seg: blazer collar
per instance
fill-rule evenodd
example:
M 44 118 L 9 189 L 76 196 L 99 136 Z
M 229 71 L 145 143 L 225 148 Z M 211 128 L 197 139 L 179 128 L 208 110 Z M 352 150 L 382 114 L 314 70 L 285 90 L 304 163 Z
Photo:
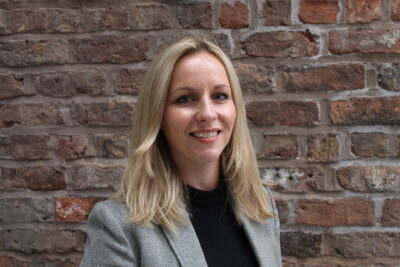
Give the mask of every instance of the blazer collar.
M 197 236 L 188 216 L 184 219 L 186 219 L 188 223 L 181 225 L 178 229 L 176 233 L 172 233 L 167 228 L 161 227 L 164 233 L 177 257 L 182 267 L 207 267 L 207 263 Z

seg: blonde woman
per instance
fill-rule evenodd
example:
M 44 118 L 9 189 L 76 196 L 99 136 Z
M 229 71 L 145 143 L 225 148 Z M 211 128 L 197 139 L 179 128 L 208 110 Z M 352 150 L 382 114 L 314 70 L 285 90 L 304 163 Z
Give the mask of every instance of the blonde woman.
M 268 188 L 262 184 L 246 121 L 245 108 L 238 79 L 231 62 L 219 47 L 201 37 L 188 37 L 170 46 L 154 59 L 143 81 L 136 110 L 127 168 L 123 177 L 121 188 L 112 199 L 96 204 L 90 215 L 87 228 L 88 238 L 81 266 L 182 266 L 186 267 L 203 266 L 281 266 L 279 235 L 279 223 L 274 202 Z

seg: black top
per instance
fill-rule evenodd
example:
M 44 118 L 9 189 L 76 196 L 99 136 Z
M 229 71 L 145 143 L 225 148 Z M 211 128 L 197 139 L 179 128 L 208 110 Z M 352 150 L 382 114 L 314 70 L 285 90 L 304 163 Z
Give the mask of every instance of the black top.
M 191 219 L 193 226 L 201 245 L 204 254 L 209 267 L 223 267 L 227 266 L 232 267 L 236 266 L 245 267 L 259 266 L 254 253 L 251 247 L 243 228 L 238 224 L 227 196 L 227 187 L 225 182 L 221 181 L 218 187 L 211 191 L 204 191 L 188 186 L 192 214 Z

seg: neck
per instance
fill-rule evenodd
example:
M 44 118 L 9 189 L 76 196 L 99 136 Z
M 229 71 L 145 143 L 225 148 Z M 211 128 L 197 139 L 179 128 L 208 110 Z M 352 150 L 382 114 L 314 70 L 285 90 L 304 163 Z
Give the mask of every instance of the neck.
M 219 183 L 219 162 L 217 161 L 209 163 L 201 164 L 181 164 L 181 166 L 177 165 L 180 176 L 184 182 L 194 188 L 207 191 L 215 189 Z

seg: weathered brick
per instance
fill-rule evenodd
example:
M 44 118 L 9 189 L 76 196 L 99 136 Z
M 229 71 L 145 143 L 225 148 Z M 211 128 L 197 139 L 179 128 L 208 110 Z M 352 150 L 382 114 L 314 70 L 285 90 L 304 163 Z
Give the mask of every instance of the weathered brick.
M 103 8 L 88 10 L 87 12 L 92 14 L 97 25 L 96 25 L 99 30 L 128 30 L 128 12 L 126 7 L 119 7 L 115 6 L 113 7 Z
M 275 88 L 275 75 L 274 70 L 263 65 L 247 64 L 243 63 L 235 64 L 235 69 L 239 79 L 242 91 L 245 93 L 264 93 L 269 94 L 274 92 Z
M 82 261 L 82 254 L 78 254 L 73 256 L 68 256 L 68 258 L 62 254 L 53 255 L 45 256 L 40 256 L 40 254 L 36 254 L 32 257 L 32 261 L 30 266 L 36 266 L 57 267 L 76 267 L 80 266 L 80 262 Z
M 400 135 L 398 135 L 397 138 L 397 145 L 398 143 L 397 148 L 397 156 L 400 157 Z
M 282 199 L 275 199 L 277 210 L 278 208 L 279 219 L 281 224 L 286 223 L 289 215 L 289 210 L 287 201 L 286 201 Z
M 318 54 L 318 48 L 314 36 L 309 32 L 277 31 L 271 32 L 255 33 L 242 42 L 242 48 L 247 56 L 266 57 L 288 57 L 293 58 L 314 56 Z
M 393 28 L 383 28 L 371 29 L 367 28 L 341 31 L 330 31 L 328 39 L 328 47 L 330 52 L 337 55 L 353 53 L 380 53 L 384 54 L 393 53 L 397 54 L 400 53 L 400 29 L 391 27 Z
M 34 93 L 32 90 L 24 86 L 24 78 L 23 76 L 10 73 L 0 73 L 0 82 L 1 86 L 0 95 L 0 99 L 11 98 L 20 96 L 24 96 L 33 95 Z
M 47 135 L 13 135 L 9 137 L 0 137 L 0 147 L 2 148 L 0 151 L 0 158 L 7 159 L 26 160 L 30 160 L 49 159 L 49 149 L 48 145 L 50 137 Z
M 392 0 L 391 7 L 391 19 L 394 21 L 400 21 L 400 0 Z
M 72 63 L 117 63 L 121 64 L 142 61 L 146 59 L 146 53 L 148 49 L 148 42 L 146 38 L 132 38 L 117 36 L 101 36 L 99 37 L 76 39 L 69 40 L 69 57 Z
M 0 234 L 4 235 L 6 242 L 0 245 L 0 246 L 7 250 L 17 251 L 29 254 L 46 252 L 51 253 L 83 252 L 86 236 L 84 232 L 80 230 L 60 230 L 38 229 L 9 229 L 7 230 L 3 230 Z
M 3 17 L 4 29 L 0 31 L 4 33 L 11 33 L 34 32 L 41 32 L 46 31 L 46 23 L 47 15 L 46 10 L 38 8 L 24 8 L 20 9 L 16 9 L 4 12 L 2 15 Z
M 380 87 L 386 90 L 395 91 L 400 91 L 400 64 L 396 63 L 389 66 L 387 66 L 383 65 L 378 67 L 378 83 Z
M 347 23 L 368 23 L 379 20 L 382 18 L 384 6 L 383 0 L 345 0 L 345 15 Z
M 228 3 L 222 3 L 221 6 L 221 13 L 219 18 L 219 22 L 222 28 L 229 28 L 236 29 L 245 28 L 249 26 L 249 14 L 248 10 L 247 5 L 242 3 L 238 1 L 237 1 L 232 5 Z
M 338 255 L 347 258 L 356 258 L 379 257 L 398 257 L 397 251 L 400 251 L 400 233 L 392 232 L 352 232 L 354 233 L 334 234 L 330 234 L 326 240 L 328 245 L 331 249 L 333 255 Z
M 30 260 L 21 258 L 20 257 L 5 255 L 0 255 L 0 266 L 9 267 L 27 267 L 32 266 Z
M 127 157 L 128 140 L 128 136 L 118 135 L 98 135 L 97 134 L 95 143 L 96 149 L 96 153 L 98 157 L 113 158 L 123 158 Z
M 57 97 L 68 97 L 75 96 L 81 94 L 87 94 L 93 96 L 103 95 L 107 95 L 105 87 L 105 73 L 101 71 L 97 70 L 84 70 L 77 72 L 63 72 L 43 73 L 36 76 L 34 81 L 34 85 L 37 92 L 41 94 L 46 96 Z
M 339 183 L 344 189 L 349 190 L 356 192 L 400 192 L 400 167 L 392 166 L 350 166 L 348 167 L 343 167 L 336 170 L 336 177 Z
M 298 193 L 317 192 L 331 189 L 327 183 L 325 176 L 324 170 L 320 168 L 316 167 L 300 167 L 294 168 L 278 167 L 276 168 L 264 168 L 260 170 L 261 175 L 264 181 L 269 182 L 267 183 L 275 184 L 274 189 L 276 191 L 288 193 Z
M 321 245 L 322 241 L 322 236 L 319 234 L 313 234 L 301 232 L 281 232 L 281 247 L 283 255 L 301 257 L 299 258 L 316 257 L 322 253 Z
M 41 65 L 62 64 L 67 63 L 68 55 L 68 44 L 66 40 L 15 40 L 11 41 L 0 41 L 0 63 L 7 66 L 16 67 L 36 66 Z
M 280 25 L 284 26 L 292 24 L 291 23 L 291 1 L 289 0 L 265 0 L 263 4 L 262 14 L 263 22 L 264 20 L 264 25 L 269 26 L 276 26 Z
M 95 29 L 94 19 L 92 15 L 83 11 L 81 8 L 77 9 L 67 8 L 51 8 L 53 9 L 48 9 L 47 13 L 47 17 L 48 31 L 53 32 L 81 32 L 93 30 Z
M 400 212 L 399 214 L 400 206 L 400 199 L 385 199 L 384 204 L 382 212 L 383 214 L 380 221 L 382 225 L 389 226 L 400 226 Z
M 276 125 L 293 126 L 313 126 L 319 124 L 319 113 L 317 105 L 315 102 L 305 101 L 255 101 L 253 102 L 249 102 L 246 106 L 248 119 L 255 125 L 260 126 L 272 126 Z
M 54 221 L 54 205 L 50 199 L 46 198 L 15 198 L 10 199 L 0 199 L 0 222 L 12 223 L 15 222 L 47 222 Z
M 313 162 L 334 162 L 338 160 L 339 148 L 339 142 L 337 139 L 337 135 L 329 133 L 330 134 L 316 134 L 307 136 L 307 160 Z
M 301 0 L 299 8 L 299 18 L 303 23 L 320 24 L 332 24 L 336 23 L 336 17 L 339 11 L 338 2 L 337 0 Z
M 288 68 L 283 69 L 283 86 L 287 91 L 292 92 L 323 91 L 340 91 L 361 89 L 365 87 L 365 67 L 361 64 L 339 64 L 333 65 L 319 67 L 311 66 L 307 66 Z
M 87 135 L 81 134 L 83 135 L 61 136 L 57 136 L 58 141 L 56 150 L 57 154 L 63 158 L 68 160 L 72 160 L 86 157 L 95 156 L 96 154 L 94 150 L 94 143 L 93 136 Z
M 129 25 L 130 29 L 139 30 L 161 29 L 165 29 L 174 27 L 174 21 L 175 17 L 172 12 L 169 6 L 165 4 L 153 2 L 147 3 L 141 3 L 136 5 L 129 9 L 129 17 L 130 15 Z
M 400 124 L 400 97 L 386 97 L 384 98 L 352 98 L 345 100 L 338 100 L 330 102 L 330 117 L 332 124 L 339 125 L 396 125 Z
M 359 157 L 385 157 L 389 155 L 388 139 L 388 135 L 384 133 L 372 132 L 374 133 L 351 133 L 351 150 L 353 154 Z
M 374 204 L 371 200 L 363 199 L 352 199 L 319 200 L 316 199 L 308 200 L 299 200 L 297 210 L 297 224 L 306 224 L 318 226 L 346 226 L 355 225 L 370 226 L 375 224 Z
M 131 125 L 132 121 L 132 117 L 134 106 L 134 104 L 130 102 L 123 102 L 111 101 L 113 102 L 97 103 L 74 103 L 71 108 L 71 113 L 72 118 L 76 124 L 82 125 L 95 126 L 115 126 L 119 125 L 122 126 L 126 126 Z
M 135 69 L 121 68 L 123 69 L 118 69 L 112 72 L 111 75 L 113 84 L 113 88 L 115 88 L 115 93 L 123 95 L 137 95 L 139 91 L 141 83 L 142 83 L 146 70 L 145 68 Z
M 298 143 L 298 139 L 296 135 L 290 134 L 281 134 L 277 135 L 264 135 L 264 144 L 263 157 L 270 159 L 294 159 L 298 157 L 299 153 Z
M 31 167 L 5 168 L 0 168 L 0 188 L 5 189 L 24 189 L 45 191 L 52 190 L 61 190 L 66 189 L 65 176 L 65 169 L 61 167 L 41 166 L 35 166 Z
M 213 9 L 211 3 L 205 2 L 201 2 L 199 3 L 189 3 L 179 4 L 177 7 L 177 17 L 178 21 L 182 28 L 187 29 L 199 28 L 202 29 L 210 29 L 213 27 L 212 23 L 213 13 Z
M 104 166 L 92 164 L 87 164 L 85 165 L 78 165 L 72 167 L 68 170 L 72 179 L 71 183 L 73 188 L 79 190 L 97 189 L 100 190 L 116 190 L 119 186 L 122 175 L 124 170 L 124 166 L 120 165 L 110 166 Z
M 23 126 L 35 126 L 58 125 L 64 125 L 65 121 L 63 115 L 63 106 L 58 103 L 33 103 L 31 104 L 6 104 L 0 105 L 0 128 L 6 128 L 11 127 L 16 124 Z
M 86 222 L 88 218 L 90 212 L 96 202 L 100 201 L 100 198 L 91 197 L 87 198 L 73 197 L 61 197 L 56 200 L 56 208 L 55 212 L 56 216 L 56 222 Z

